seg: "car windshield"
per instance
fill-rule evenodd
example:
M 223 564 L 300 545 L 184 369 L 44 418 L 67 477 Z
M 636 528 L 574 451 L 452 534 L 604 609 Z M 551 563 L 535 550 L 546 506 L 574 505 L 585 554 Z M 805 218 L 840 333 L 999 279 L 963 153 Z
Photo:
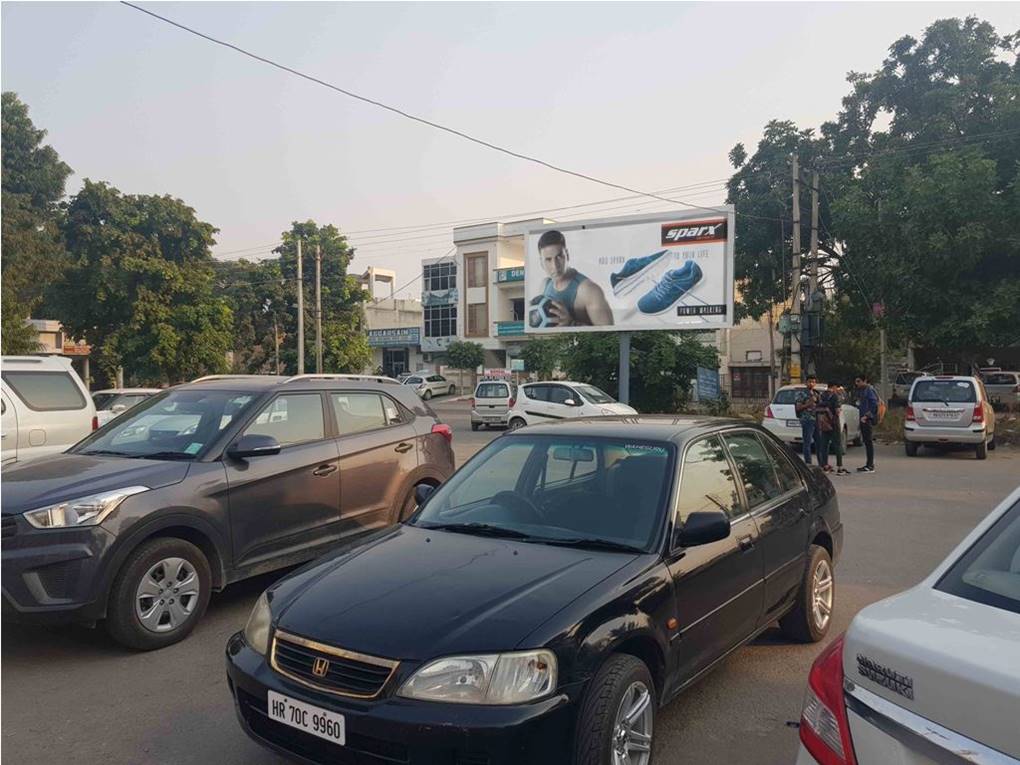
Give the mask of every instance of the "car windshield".
M 255 396 L 236 392 L 181 389 L 154 397 L 131 409 L 130 414 L 120 417 L 71 449 L 72 453 L 140 458 L 190 460 L 201 456 L 212 441 L 238 416 L 248 408 Z
M 1013 385 L 1017 384 L 1017 377 L 1015 373 L 994 373 L 986 375 L 985 380 L 986 385 Z
M 506 384 L 502 383 L 483 383 L 478 386 L 476 393 L 476 398 L 506 398 L 510 395 Z
M 936 585 L 935 589 L 983 604 L 1020 614 L 1020 503 L 1016 503 L 945 573 Z
M 578 385 L 574 387 L 581 395 L 585 399 L 591 403 L 596 404 L 602 404 L 615 403 L 614 399 L 603 391 L 596 387 L 589 385 Z
M 422 383 L 422 379 L 419 377 L 409 377 L 404 380 L 404 384 L 409 385 L 417 385 Z
M 517 435 L 496 439 L 435 492 L 410 523 L 427 528 L 441 528 L 466 533 L 517 538 L 537 543 L 557 544 L 636 552 L 651 550 L 662 530 L 675 450 L 672 444 L 614 439 Z
M 972 383 L 965 380 L 922 380 L 915 384 L 911 397 L 912 401 L 919 402 L 972 403 L 976 401 L 976 392 Z
M 96 393 L 91 396 L 97 410 L 104 410 L 108 408 L 119 394 L 115 393 Z

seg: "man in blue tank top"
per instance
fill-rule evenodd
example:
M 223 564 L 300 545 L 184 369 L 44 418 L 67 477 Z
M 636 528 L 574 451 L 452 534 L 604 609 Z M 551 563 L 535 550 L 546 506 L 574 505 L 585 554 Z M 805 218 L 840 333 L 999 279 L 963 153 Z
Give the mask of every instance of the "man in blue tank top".
M 557 326 L 596 325 L 613 325 L 612 311 L 601 288 L 593 281 L 568 265 L 569 258 L 564 235 L 555 229 L 542 233 L 538 243 L 540 262 L 547 275 L 542 294 L 550 300 L 548 312 Z

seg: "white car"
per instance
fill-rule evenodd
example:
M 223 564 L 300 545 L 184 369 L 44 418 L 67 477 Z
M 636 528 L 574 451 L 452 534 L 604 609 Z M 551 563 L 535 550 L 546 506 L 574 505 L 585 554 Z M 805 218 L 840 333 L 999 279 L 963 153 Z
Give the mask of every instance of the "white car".
M 118 415 L 148 398 L 161 392 L 161 389 L 149 388 L 116 388 L 92 392 L 92 399 L 96 407 L 96 413 L 98 420 L 98 425 L 101 427 Z
M 795 404 L 798 393 L 806 389 L 804 384 L 782 386 L 776 393 L 772 401 L 766 408 L 761 425 L 785 442 L 800 447 L 803 441 L 801 425 L 795 410 Z M 841 405 L 841 416 L 844 452 L 849 445 L 861 445 L 859 417 L 859 410 L 853 404 L 845 403 Z M 816 384 L 816 390 L 820 392 L 827 389 L 826 384 Z
M 800 725 L 801 746 L 796 765 L 890 765 L 978 764 L 1017 765 L 1020 761 L 1020 487 L 975 528 L 935 571 L 918 586 L 865 608 L 853 620 L 847 632 L 822 652 L 811 669 Z
M 79 441 L 98 427 L 95 407 L 84 385 L 67 358 L 56 356 L 10 356 L 2 358 L 2 396 L 0 400 L 0 429 L 2 433 L 2 463 L 6 465 L 60 452 Z
M 983 384 L 978 378 L 967 376 L 940 375 L 920 377 L 914 381 L 908 398 L 904 423 L 905 450 L 908 456 L 916 456 L 921 445 L 932 448 L 961 445 L 974 448 L 978 460 L 986 459 L 988 450 L 995 450 L 995 413 Z
M 638 414 L 634 408 L 618 402 L 600 389 L 588 384 L 566 381 L 528 383 L 519 387 L 517 397 L 509 414 L 508 426 L 512 430 L 533 424 L 563 419 L 585 417 L 631 415 Z
M 456 391 L 456 384 L 439 374 L 417 373 L 406 378 L 402 384 L 413 387 L 423 399 L 428 400 L 437 395 L 453 395 Z

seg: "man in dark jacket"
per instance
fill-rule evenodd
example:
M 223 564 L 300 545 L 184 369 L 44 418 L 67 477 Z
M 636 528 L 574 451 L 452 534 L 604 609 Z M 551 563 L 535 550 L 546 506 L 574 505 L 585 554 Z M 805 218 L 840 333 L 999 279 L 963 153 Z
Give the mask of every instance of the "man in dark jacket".
M 866 374 L 860 374 L 855 379 L 857 402 L 860 415 L 860 429 L 866 452 L 866 464 L 858 469 L 858 472 L 871 473 L 875 471 L 874 460 L 873 427 L 878 423 L 879 399 L 874 387 L 870 385 Z

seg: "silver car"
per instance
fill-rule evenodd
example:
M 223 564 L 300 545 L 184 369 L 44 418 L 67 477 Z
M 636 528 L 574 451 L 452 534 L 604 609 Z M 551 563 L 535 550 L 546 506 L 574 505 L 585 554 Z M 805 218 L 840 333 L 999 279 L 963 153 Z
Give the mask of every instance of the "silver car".
M 456 391 L 456 384 L 439 374 L 417 374 L 407 377 L 402 384 L 413 387 L 422 399 L 428 400 L 437 395 L 453 395 Z
M 983 376 L 983 382 L 989 398 L 992 402 L 1012 406 L 1020 405 L 1020 372 L 1012 371 L 987 372 Z
M 962 445 L 974 447 L 978 460 L 986 459 L 988 450 L 995 448 L 995 415 L 982 382 L 977 378 L 968 376 L 941 375 L 921 377 L 914 381 L 908 399 L 904 425 L 905 450 L 908 456 L 916 456 L 920 445 L 936 448 L 954 445 Z

